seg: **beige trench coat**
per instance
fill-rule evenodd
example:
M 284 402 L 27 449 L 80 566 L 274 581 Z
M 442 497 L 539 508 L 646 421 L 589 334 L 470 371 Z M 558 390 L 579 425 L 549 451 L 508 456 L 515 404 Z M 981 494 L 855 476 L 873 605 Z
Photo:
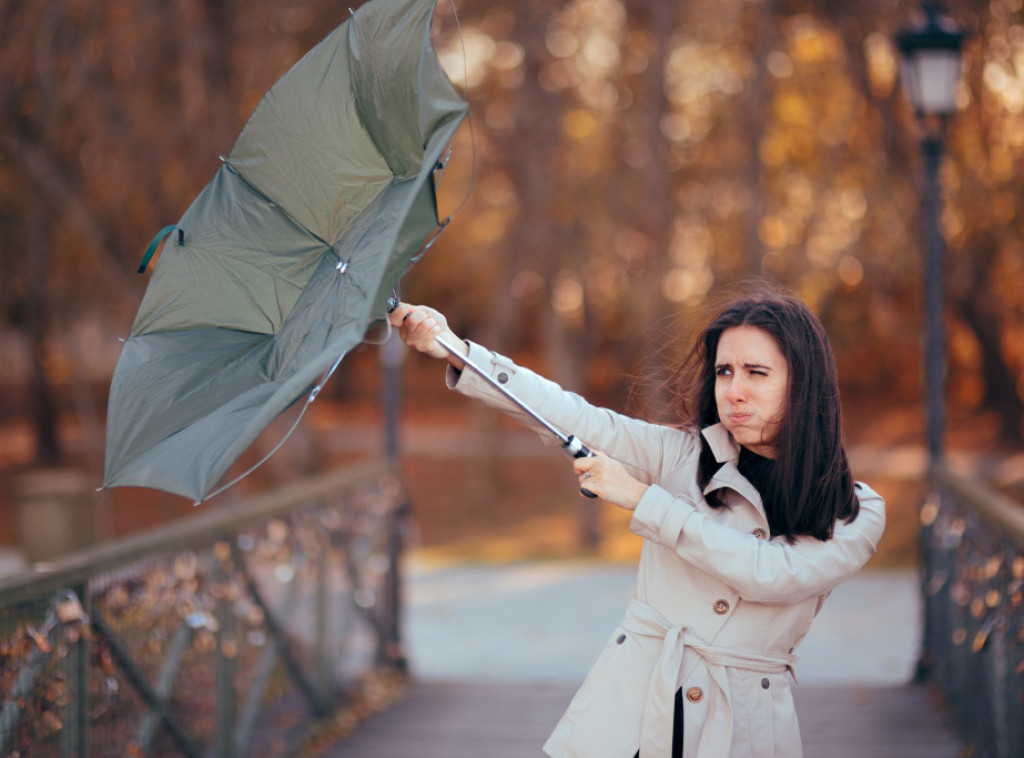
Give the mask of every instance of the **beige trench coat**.
M 552 424 L 627 466 L 640 480 L 651 485 L 633 513 L 630 530 L 645 538 L 632 598 L 621 621 L 545 745 L 543 750 L 554 758 L 634 758 L 670 758 L 674 693 L 681 687 L 684 694 L 684 757 L 694 758 L 801 758 L 800 734 L 790 688 L 796 649 L 831 590 L 860 569 L 874 552 L 885 522 L 883 499 L 863 484 L 855 485 L 862 511 L 853 524 L 837 523 L 833 539 L 826 542 L 803 536 L 790 545 L 783 539 L 765 539 L 769 529 L 759 494 L 736 468 L 740 448 L 720 424 L 702 431 L 722 467 L 703 492 L 697 486 L 698 434 L 636 420 L 595 406 L 503 357 L 470 343 L 471 358 Z M 516 416 L 554 445 L 558 441 L 472 372 L 448 372 L 448 387 Z M 721 488 L 728 507 L 709 508 L 704 496 Z

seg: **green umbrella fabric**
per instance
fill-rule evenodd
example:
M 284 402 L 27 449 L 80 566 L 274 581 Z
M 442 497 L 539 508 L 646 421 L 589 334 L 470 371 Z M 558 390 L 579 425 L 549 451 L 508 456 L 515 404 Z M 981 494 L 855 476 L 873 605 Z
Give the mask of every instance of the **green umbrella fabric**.
M 468 109 L 438 63 L 429 35 L 436 0 L 371 0 L 304 57 L 266 93 L 212 180 L 192 203 L 165 244 L 116 367 L 111 386 L 107 428 L 105 487 L 132 485 L 159 489 L 203 501 L 268 422 L 311 390 L 347 351 L 361 343 L 370 324 L 386 315 L 386 299 L 427 238 L 439 226 L 433 174 Z

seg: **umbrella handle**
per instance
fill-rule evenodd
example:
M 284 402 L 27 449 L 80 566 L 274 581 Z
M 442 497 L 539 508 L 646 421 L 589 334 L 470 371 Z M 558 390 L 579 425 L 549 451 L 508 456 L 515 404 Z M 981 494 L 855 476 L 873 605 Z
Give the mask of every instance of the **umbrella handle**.
M 594 457 L 594 453 L 577 439 L 574 435 L 570 435 L 562 446 L 568 454 L 574 458 Z M 597 495 L 584 487 L 580 487 L 580 492 L 585 496 L 591 498 L 597 498 Z

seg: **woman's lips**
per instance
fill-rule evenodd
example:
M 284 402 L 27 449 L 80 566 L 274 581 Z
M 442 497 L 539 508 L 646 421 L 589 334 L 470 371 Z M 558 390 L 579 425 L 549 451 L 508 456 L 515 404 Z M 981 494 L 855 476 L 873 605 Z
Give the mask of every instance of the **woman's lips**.
M 747 422 L 752 418 L 752 414 L 746 413 L 731 413 L 727 417 L 730 422 L 735 425 L 739 425 Z

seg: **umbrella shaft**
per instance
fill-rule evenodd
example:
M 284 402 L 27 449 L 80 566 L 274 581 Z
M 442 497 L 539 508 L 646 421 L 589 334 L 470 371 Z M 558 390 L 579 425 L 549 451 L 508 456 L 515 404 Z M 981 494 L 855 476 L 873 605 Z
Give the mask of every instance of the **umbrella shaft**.
M 453 356 L 457 358 L 482 378 L 486 382 L 557 437 L 561 441 L 563 449 L 573 458 L 580 458 L 593 456 L 592 451 L 573 435 L 566 435 L 556 428 L 508 389 L 493 378 L 479 366 L 460 351 L 441 337 L 435 337 L 436 342 Z M 581 488 L 580 492 L 590 498 L 596 498 L 595 494 L 585 488 Z
M 471 369 L 490 385 L 557 437 L 567 449 L 573 442 L 573 438 L 564 434 L 487 373 L 478 365 L 441 337 L 435 337 L 435 341 L 443 348 L 464 363 L 467 367 Z M 574 450 L 569 453 L 577 457 Z

